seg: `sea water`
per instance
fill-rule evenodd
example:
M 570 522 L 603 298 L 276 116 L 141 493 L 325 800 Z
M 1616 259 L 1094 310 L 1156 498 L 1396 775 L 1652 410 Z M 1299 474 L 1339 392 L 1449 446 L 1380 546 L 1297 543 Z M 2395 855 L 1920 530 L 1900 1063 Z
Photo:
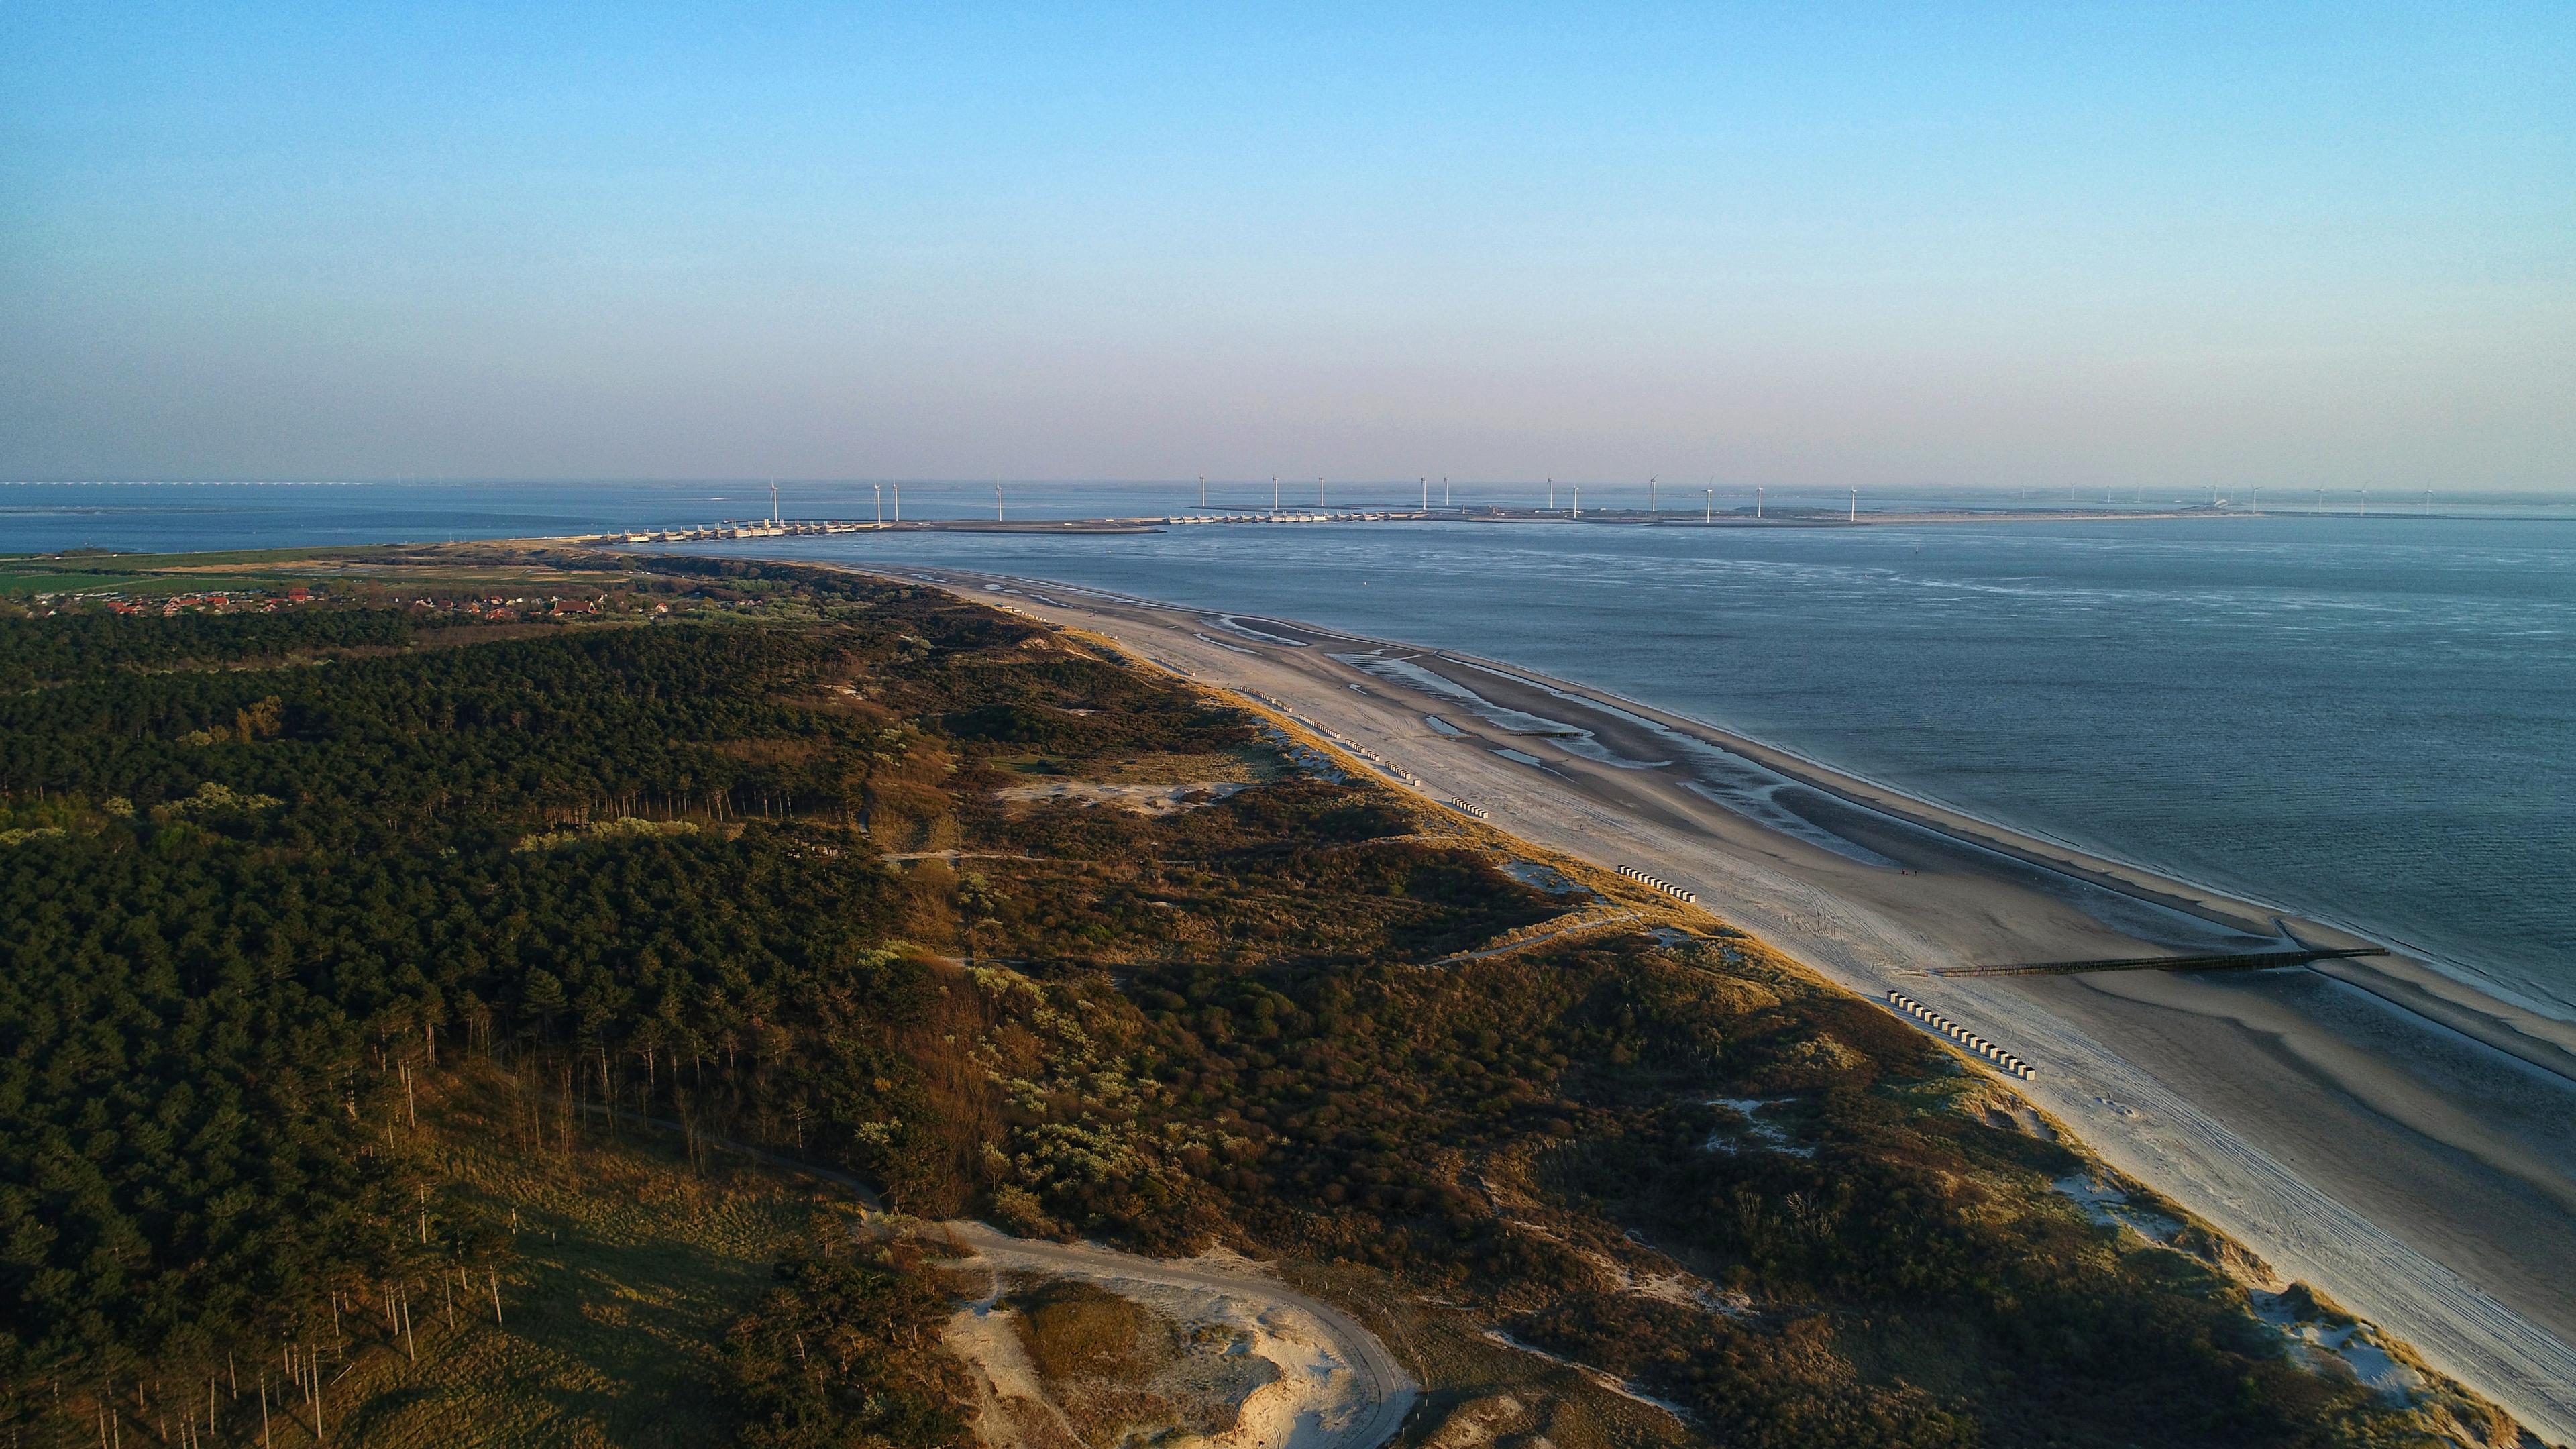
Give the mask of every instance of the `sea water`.
M 2403 513 L 1743 529 L 1547 524 L 1396 523 L 1204 526 L 1133 535 L 884 534 L 760 540 L 732 550 L 855 563 L 936 564 L 1028 574 L 1211 608 L 1265 613 L 1506 660 L 1622 693 L 1971 813 L 2408 946 L 2513 998 L 2576 1017 L 2576 525 L 2560 507 L 2517 519 Z M 765 484 L 48 485 L 0 487 L 0 552 L 92 545 L 129 549 L 289 546 L 680 525 L 768 513 Z M 1194 510 L 1188 485 L 1054 488 L 1005 484 L 1012 517 Z M 870 517 L 876 488 L 782 484 L 786 516 Z M 904 484 L 906 517 L 973 516 L 991 505 L 989 486 Z M 1267 504 L 1232 484 L 1211 502 Z M 1384 487 L 1343 503 L 1405 503 Z

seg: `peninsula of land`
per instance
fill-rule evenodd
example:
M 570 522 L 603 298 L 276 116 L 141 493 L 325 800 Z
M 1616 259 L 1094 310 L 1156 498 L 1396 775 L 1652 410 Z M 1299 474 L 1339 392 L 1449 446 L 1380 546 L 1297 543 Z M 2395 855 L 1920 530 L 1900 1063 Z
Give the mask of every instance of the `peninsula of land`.
M 901 573 L 1119 639 L 1148 661 L 1272 709 L 1348 744 L 1393 781 L 1466 805 L 1513 834 L 1608 866 L 1633 865 L 1691 890 L 1714 911 L 1869 999 L 1900 989 L 2036 1065 L 2026 1092 L 2126 1169 L 2293 1272 L 2355 1304 L 2556 1436 L 2576 1431 L 2576 1094 L 2576 1027 L 2491 997 L 2404 957 L 2330 961 L 2288 970 L 1953 979 L 1928 973 L 1978 965 L 2364 943 L 2352 934 L 1967 816 L 1683 717 L 1506 664 L 1289 621 L 1196 611 L 1064 585 L 936 568 Z
M 2269 925 L 1927 816 L 1645 709 L 1485 662 L 1047 586 L 527 544 L 0 562 L 0 1240 L 0 1417 L 18 1442 L 407 1446 L 471 1430 L 480 1442 L 1085 1449 L 1180 1438 L 1238 1449 L 1686 1446 L 2508 1446 L 2558 1435 L 2546 1312 L 2387 1226 L 2385 1212 L 2147 1069 L 2183 1077 L 2200 1003 L 2077 1007 L 2035 989 L 1901 974 L 1902 1001 L 1838 988 L 1995 951 L 2246 941 Z M 2120 1009 L 2167 1023 L 2172 1058 L 2138 1056 Z

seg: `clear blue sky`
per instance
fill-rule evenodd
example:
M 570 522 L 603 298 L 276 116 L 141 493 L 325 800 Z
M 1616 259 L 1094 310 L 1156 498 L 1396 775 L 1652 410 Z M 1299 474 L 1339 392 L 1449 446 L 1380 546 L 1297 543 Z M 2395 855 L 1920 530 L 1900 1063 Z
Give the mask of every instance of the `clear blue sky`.
M 10 5 L 0 17 L 0 476 L 1298 476 L 1663 477 L 1817 484 L 2236 484 L 2570 488 L 2576 469 L 2576 4 L 2534 5 L 1102 7 L 866 7 Z

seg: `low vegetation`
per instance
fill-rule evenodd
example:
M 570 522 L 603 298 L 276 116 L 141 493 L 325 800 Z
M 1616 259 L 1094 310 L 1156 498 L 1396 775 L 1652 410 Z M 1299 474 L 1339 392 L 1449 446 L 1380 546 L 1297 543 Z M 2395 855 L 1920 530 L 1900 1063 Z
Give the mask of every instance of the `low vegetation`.
M 2438 1379 L 2401 1401 L 2300 1361 L 2247 1306 L 2242 1256 L 2195 1228 L 2162 1243 L 2092 1221 L 2049 1183 L 2096 1169 L 1913 1030 L 1708 923 L 1656 934 L 1670 904 L 1560 865 L 1642 913 L 1638 925 L 1428 966 L 1584 907 L 1506 874 L 1507 847 L 1387 792 L 1287 769 L 1257 721 L 1076 637 L 910 587 L 779 566 L 467 548 L 276 562 L 312 585 L 294 608 L 113 617 L 63 597 L 0 625 L 0 1402 L 18 1443 L 87 1443 L 109 1413 L 179 1441 L 247 1439 L 259 1409 L 231 1385 L 255 1362 L 297 1435 L 318 1401 L 334 1442 L 426 1443 L 461 1423 L 481 1442 L 953 1445 L 971 1438 L 963 1371 L 937 1347 L 952 1298 L 921 1246 L 858 1246 L 799 1188 L 742 1186 L 741 1145 L 874 1183 L 897 1209 L 1176 1254 L 1222 1243 L 1446 1325 L 1414 1438 L 1547 1420 L 1527 1383 L 1570 1374 L 1675 1439 L 1754 1445 L 2402 1444 L 2502 1423 Z M 1118 1300 L 1064 1286 L 1019 1305 L 1048 1372 L 1142 1351 Z M 1012 791 L 1046 777 L 1240 785 L 1151 812 Z M 1495 1357 L 1538 1365 L 1501 1413 Z

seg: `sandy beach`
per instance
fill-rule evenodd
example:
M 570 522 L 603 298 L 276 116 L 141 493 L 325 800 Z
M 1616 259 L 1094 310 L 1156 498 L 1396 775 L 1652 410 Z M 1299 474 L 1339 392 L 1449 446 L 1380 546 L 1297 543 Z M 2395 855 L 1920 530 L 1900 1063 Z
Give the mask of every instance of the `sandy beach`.
M 1709 910 L 1874 1001 L 1896 986 L 2016 1053 L 2038 1069 L 2020 1088 L 2112 1162 L 2239 1239 L 2287 1278 L 2312 1282 L 2555 1440 L 2576 1438 L 2576 1028 L 2493 998 L 2400 956 L 2257 972 L 1948 979 L 1920 974 L 1941 967 L 2284 946 L 2283 928 L 2310 942 L 2354 943 L 2349 934 L 1977 820 L 1654 708 L 1500 663 L 1272 619 L 1213 614 L 1036 581 L 918 568 L 902 575 L 1113 638 L 1144 659 L 1289 715 L 1434 798 L 1470 800 L 1505 831 L 1609 867 L 1633 866 L 1693 890 Z

